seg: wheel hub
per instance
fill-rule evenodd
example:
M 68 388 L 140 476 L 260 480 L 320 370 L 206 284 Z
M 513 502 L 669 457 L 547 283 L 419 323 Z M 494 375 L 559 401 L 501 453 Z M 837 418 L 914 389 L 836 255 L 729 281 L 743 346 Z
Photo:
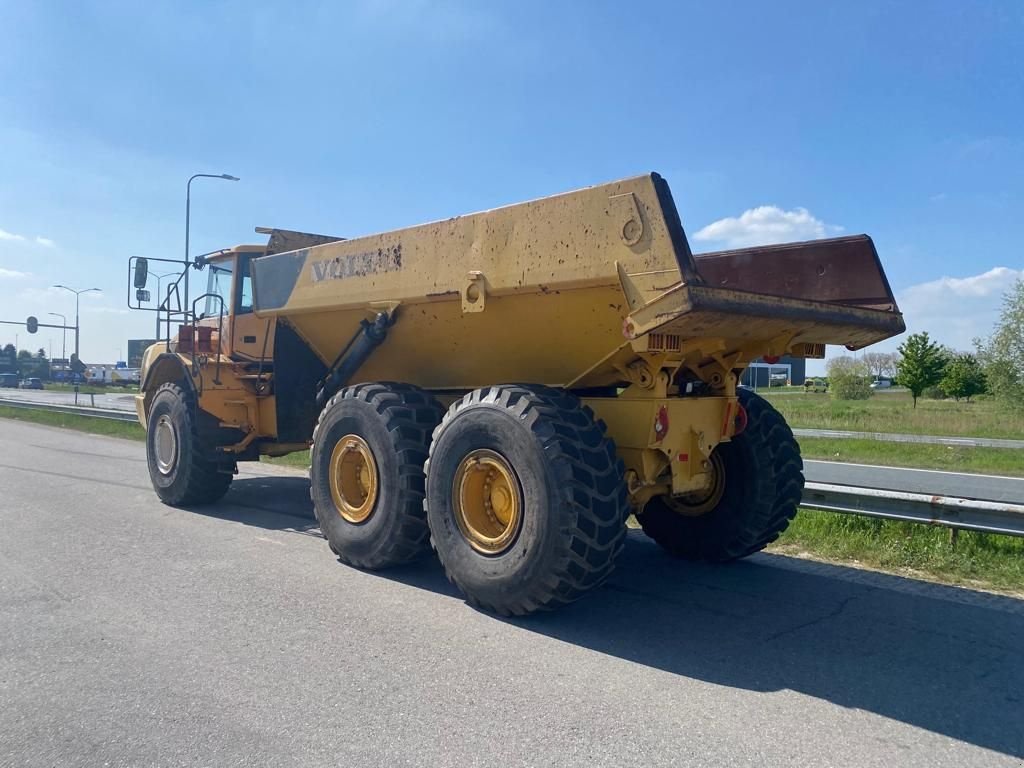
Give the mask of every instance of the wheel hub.
M 329 481 L 332 498 L 338 513 L 346 520 L 353 523 L 361 523 L 368 519 L 373 511 L 378 496 L 378 471 L 372 452 L 365 440 L 357 435 L 349 434 L 341 438 L 335 445 L 331 456 L 329 470 Z
M 175 468 L 178 456 L 178 441 L 175 426 L 169 415 L 164 414 L 159 417 L 156 423 L 154 431 L 154 449 L 157 467 L 159 472 L 164 475 L 169 475 Z
M 665 499 L 668 506 L 678 514 L 689 517 L 697 517 L 713 511 L 720 503 L 724 494 L 726 478 L 725 474 L 724 463 L 718 451 L 712 453 L 710 463 L 707 471 L 710 476 L 710 483 L 704 489 L 691 493 L 678 496 L 666 496 Z
M 494 451 L 479 449 L 468 454 L 459 465 L 453 484 L 453 504 L 457 523 L 463 535 L 474 549 L 484 554 L 495 555 L 509 549 L 522 524 L 522 503 L 518 481 L 513 470 L 506 460 Z

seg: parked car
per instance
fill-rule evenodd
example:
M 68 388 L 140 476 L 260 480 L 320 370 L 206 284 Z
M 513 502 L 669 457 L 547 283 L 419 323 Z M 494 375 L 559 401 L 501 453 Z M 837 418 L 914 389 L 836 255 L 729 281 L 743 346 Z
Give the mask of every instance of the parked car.
M 891 387 L 892 382 L 888 379 L 876 379 L 869 385 L 871 389 L 882 389 Z
M 0 387 L 13 388 L 18 388 L 18 381 L 17 374 L 11 373 L 0 374 Z
M 22 381 L 20 388 L 25 389 L 35 389 L 42 390 L 44 389 L 44 385 L 41 379 L 32 377 L 33 378 L 27 378 Z

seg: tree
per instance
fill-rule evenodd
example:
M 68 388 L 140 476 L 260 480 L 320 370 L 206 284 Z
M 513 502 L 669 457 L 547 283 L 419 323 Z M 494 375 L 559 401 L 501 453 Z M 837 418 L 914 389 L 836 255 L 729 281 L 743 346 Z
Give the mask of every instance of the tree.
M 1019 408 L 1024 407 L 1024 280 L 1018 279 L 1012 288 L 1004 295 L 1002 310 L 993 335 L 984 342 L 976 341 L 980 358 L 985 374 L 989 390 L 999 399 L 1008 405 Z
M 866 362 L 847 356 L 830 359 L 827 364 L 830 391 L 833 398 L 843 400 L 859 400 L 868 399 L 874 393 L 870 386 L 872 373 L 870 367 Z
M 869 366 L 872 375 L 877 378 L 892 378 L 895 374 L 899 357 L 896 353 L 876 352 L 868 352 L 861 355 L 861 360 Z
M 18 351 L 17 358 L 19 360 L 31 360 L 32 356 L 31 351 L 23 349 Z
M 45 348 L 39 348 L 36 353 L 35 357 L 42 360 L 47 360 L 47 354 Z
M 939 384 L 941 391 L 948 397 L 952 397 L 958 401 L 963 398 L 969 401 L 972 396 L 984 393 L 986 389 L 985 375 L 981 365 L 976 356 L 968 353 L 962 353 L 954 355 L 947 365 L 942 379 Z
M 940 345 L 930 340 L 927 332 L 913 334 L 899 347 L 900 359 L 897 370 L 898 382 L 911 391 L 915 409 L 918 398 L 926 388 L 937 385 L 942 378 L 948 357 Z

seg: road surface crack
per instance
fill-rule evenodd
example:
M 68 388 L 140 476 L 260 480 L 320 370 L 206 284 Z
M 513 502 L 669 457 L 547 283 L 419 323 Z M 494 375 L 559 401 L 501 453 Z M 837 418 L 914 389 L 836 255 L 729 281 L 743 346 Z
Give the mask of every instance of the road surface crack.
M 789 628 L 782 630 L 765 638 L 769 641 L 773 641 L 785 636 L 792 634 L 836 618 L 842 614 L 853 600 L 857 599 L 858 595 L 852 595 L 845 598 L 831 611 L 826 614 L 816 618 Z

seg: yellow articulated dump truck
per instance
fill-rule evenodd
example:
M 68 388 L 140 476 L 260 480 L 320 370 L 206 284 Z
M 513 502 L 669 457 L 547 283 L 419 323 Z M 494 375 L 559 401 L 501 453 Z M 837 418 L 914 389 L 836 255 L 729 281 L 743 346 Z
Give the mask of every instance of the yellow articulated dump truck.
M 725 562 L 757 552 L 777 537 L 795 515 L 803 485 L 801 453 L 789 427 L 769 402 L 737 384 L 746 366 L 761 357 L 823 357 L 826 343 L 858 349 L 904 331 L 903 322 L 870 238 L 863 236 L 736 250 L 693 257 L 666 181 L 651 174 L 538 200 L 351 240 L 262 227 L 267 245 L 240 246 L 182 262 L 181 274 L 152 297 L 149 259 L 131 260 L 129 305 L 157 310 L 162 339 L 145 352 L 136 409 L 147 434 L 148 472 L 162 501 L 183 507 L 215 502 L 227 492 L 238 463 L 311 448 L 311 497 L 320 528 L 340 561 L 373 570 L 406 562 L 434 548 L 449 577 L 473 604 L 501 614 L 524 614 L 569 603 L 606 579 L 624 543 L 627 518 L 633 513 L 647 535 L 676 557 Z M 206 290 L 190 300 L 189 286 L 204 270 Z

